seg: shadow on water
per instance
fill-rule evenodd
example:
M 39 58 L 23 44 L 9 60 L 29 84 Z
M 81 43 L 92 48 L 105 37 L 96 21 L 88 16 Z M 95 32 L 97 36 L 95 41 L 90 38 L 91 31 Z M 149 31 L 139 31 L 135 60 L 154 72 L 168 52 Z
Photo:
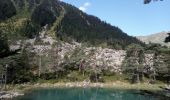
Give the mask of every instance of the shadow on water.
M 170 100 L 170 99 L 169 99 L 162 97 L 150 94 L 147 94 L 140 91 L 130 90 L 119 90 L 113 89 L 95 88 L 58 88 L 54 89 L 40 89 L 34 90 L 30 93 L 27 93 L 26 95 L 12 99 L 15 100 Z
M 159 98 L 159 100 L 170 100 L 170 96 L 167 94 L 170 94 L 170 92 L 164 91 L 165 90 L 157 91 L 151 91 L 145 90 L 141 90 L 136 94 L 145 95 L 146 96 L 147 95 Z

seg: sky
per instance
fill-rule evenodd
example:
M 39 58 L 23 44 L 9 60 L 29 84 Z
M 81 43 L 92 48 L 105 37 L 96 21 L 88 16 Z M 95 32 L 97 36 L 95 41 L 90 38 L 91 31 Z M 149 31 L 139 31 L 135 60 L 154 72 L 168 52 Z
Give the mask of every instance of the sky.
M 143 0 L 61 0 L 75 6 L 86 13 L 92 15 L 99 17 L 102 21 L 107 21 L 105 22 L 109 23 L 114 26 L 118 26 L 121 29 L 126 33 L 132 36 L 143 36 L 160 32 L 165 31 L 170 31 L 170 0 L 159 1 L 157 2 L 152 2 L 149 4 L 143 4 Z

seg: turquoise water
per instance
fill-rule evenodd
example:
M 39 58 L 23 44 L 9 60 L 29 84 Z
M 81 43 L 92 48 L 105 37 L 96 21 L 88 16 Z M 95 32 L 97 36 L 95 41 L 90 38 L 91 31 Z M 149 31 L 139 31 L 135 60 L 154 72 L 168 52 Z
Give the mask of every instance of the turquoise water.
M 94 88 L 63 88 L 59 88 L 57 89 L 40 89 L 34 90 L 29 93 L 28 93 L 23 96 L 15 98 L 14 100 L 161 100 L 160 98 L 149 95 L 143 95 L 138 92 L 140 91 L 128 90 L 120 90 L 112 89 Z M 162 100 L 164 100 L 163 98 Z

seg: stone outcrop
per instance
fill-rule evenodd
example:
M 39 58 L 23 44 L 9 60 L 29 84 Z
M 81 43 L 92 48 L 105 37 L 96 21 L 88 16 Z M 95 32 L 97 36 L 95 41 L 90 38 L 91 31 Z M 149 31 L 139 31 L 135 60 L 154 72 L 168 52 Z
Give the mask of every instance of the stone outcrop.
M 53 66 L 56 66 L 56 64 L 58 65 L 64 62 L 65 56 L 66 55 L 70 58 L 76 48 L 83 48 L 83 52 L 82 56 L 89 55 L 91 55 L 84 59 L 91 67 L 96 66 L 101 69 L 104 69 L 109 70 L 113 72 L 121 72 L 121 67 L 124 60 L 126 56 L 126 51 L 124 50 L 116 50 L 107 48 L 97 47 L 86 47 L 81 45 L 83 44 L 74 41 L 71 43 L 69 43 L 61 41 L 55 41 L 57 40 L 47 35 L 46 34 L 46 28 L 44 28 L 40 34 L 40 36 L 33 39 L 29 39 L 24 41 L 19 40 L 14 44 L 10 46 L 11 50 L 14 50 L 20 48 L 27 48 L 30 52 L 35 53 L 34 62 L 37 66 L 41 66 L 38 64 L 42 63 L 44 63 L 40 65 L 44 67 L 42 68 L 45 70 L 53 70 Z M 144 66 L 149 67 L 153 66 L 153 54 L 145 54 L 145 61 Z M 78 63 L 81 61 L 77 61 Z M 41 60 L 40 58 L 41 56 Z
M 102 69 L 106 69 L 115 72 L 119 72 L 121 71 L 121 67 L 122 63 L 125 58 L 126 54 L 126 51 L 122 50 L 116 50 L 107 48 L 95 47 L 91 47 L 87 48 L 84 50 L 87 55 L 90 51 L 94 50 L 94 55 L 89 58 L 92 62 L 90 64 L 92 67 L 95 63 L 95 65 L 101 67 Z
M 154 54 L 152 53 L 148 54 L 145 54 L 145 59 L 144 64 L 145 68 L 145 72 L 153 70 L 154 60 Z

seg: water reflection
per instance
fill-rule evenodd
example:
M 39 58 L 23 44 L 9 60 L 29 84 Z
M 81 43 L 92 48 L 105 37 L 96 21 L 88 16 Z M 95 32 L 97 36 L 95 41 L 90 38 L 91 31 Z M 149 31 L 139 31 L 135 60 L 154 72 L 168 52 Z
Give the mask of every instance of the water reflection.
M 137 91 L 132 91 L 134 90 L 129 91 L 123 90 L 107 89 L 97 88 L 64 88 L 64 89 L 59 88 L 57 89 L 43 89 L 35 90 L 32 92 L 21 97 L 16 98 L 13 100 L 161 100 L 160 98 L 149 95 L 142 95 Z

